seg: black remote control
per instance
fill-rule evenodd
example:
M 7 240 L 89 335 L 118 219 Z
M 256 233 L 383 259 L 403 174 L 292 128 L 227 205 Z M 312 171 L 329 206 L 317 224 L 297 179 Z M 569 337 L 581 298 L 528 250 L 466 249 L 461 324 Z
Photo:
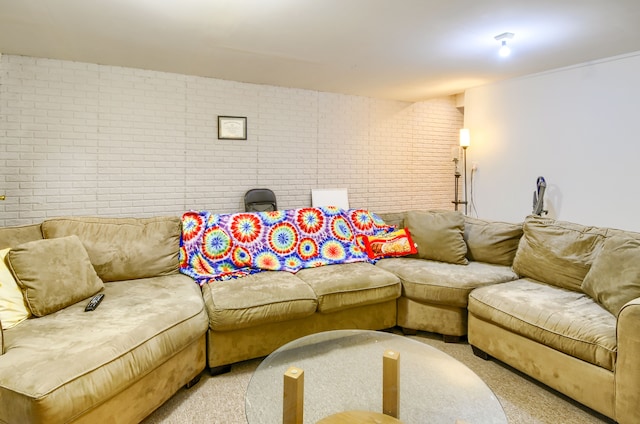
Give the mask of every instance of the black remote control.
M 85 308 L 85 312 L 91 311 L 95 310 L 103 299 L 105 295 L 102 293 L 100 293 L 91 298 L 91 299 Z

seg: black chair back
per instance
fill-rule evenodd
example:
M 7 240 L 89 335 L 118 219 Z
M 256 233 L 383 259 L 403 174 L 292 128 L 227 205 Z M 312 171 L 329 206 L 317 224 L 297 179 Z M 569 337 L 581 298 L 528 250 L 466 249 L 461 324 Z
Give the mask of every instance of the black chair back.
M 264 188 L 252 189 L 247 191 L 244 196 L 245 210 L 247 212 L 256 212 L 273 211 L 277 210 L 276 196 L 272 190 Z

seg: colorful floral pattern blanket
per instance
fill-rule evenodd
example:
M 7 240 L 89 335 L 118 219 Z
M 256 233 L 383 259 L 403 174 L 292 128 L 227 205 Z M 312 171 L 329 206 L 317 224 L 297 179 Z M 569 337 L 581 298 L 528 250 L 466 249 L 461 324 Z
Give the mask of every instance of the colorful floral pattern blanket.
M 296 272 L 300 269 L 335 264 L 370 261 L 364 247 L 363 236 L 384 234 L 393 231 L 395 227 L 387 225 L 376 215 L 364 209 L 343 209 L 332 207 L 294 209 L 269 212 L 253 212 L 225 214 L 214 214 L 207 211 L 189 211 L 182 216 L 182 231 L 180 245 L 180 272 L 194 278 L 198 284 L 231 279 L 266 270 L 278 270 Z

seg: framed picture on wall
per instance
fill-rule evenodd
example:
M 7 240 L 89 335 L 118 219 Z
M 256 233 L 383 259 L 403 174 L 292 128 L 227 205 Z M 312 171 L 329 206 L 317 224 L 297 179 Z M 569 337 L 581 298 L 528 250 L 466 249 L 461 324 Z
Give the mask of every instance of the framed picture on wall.
M 218 116 L 218 139 L 235 140 L 247 140 L 247 117 L 227 116 Z

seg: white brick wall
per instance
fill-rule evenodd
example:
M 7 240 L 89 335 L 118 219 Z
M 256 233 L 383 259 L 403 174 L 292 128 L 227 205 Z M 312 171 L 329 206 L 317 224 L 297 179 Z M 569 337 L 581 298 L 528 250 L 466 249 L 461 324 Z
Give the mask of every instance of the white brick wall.
M 304 90 L 251 84 L 152 71 L 7 55 L 0 55 L 0 194 L 6 194 L 6 200 L 0 202 L 0 226 L 27 224 L 60 215 L 141 216 L 179 214 L 190 209 L 208 209 L 220 212 L 243 210 L 242 194 L 251 187 L 269 187 L 276 192 L 280 209 L 309 206 L 311 188 L 349 188 L 351 207 L 365 207 L 380 212 L 419 208 L 453 208 L 453 164 L 449 155 L 462 125 L 462 114 L 455 107 L 455 98 L 443 98 L 413 104 Z M 217 140 L 217 115 L 247 116 L 248 120 L 248 141 Z

